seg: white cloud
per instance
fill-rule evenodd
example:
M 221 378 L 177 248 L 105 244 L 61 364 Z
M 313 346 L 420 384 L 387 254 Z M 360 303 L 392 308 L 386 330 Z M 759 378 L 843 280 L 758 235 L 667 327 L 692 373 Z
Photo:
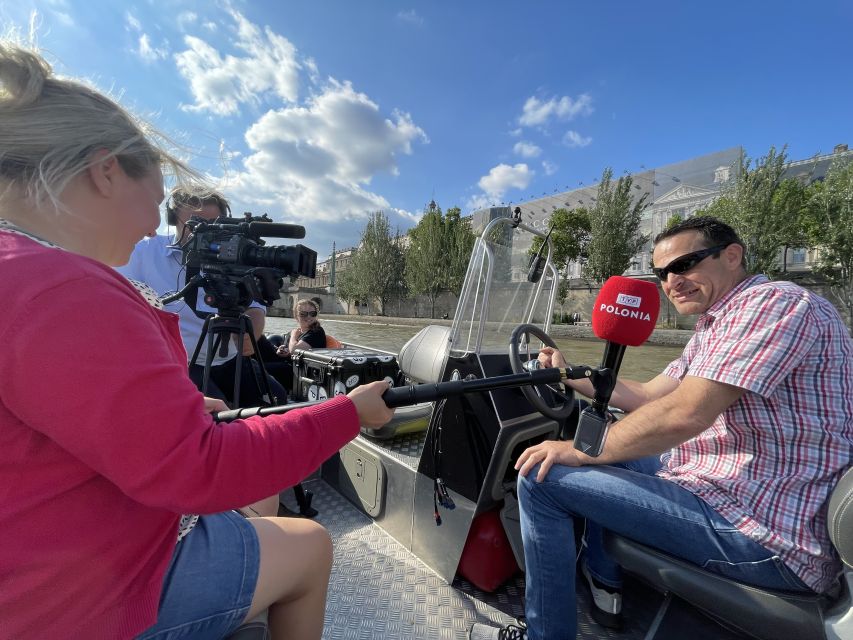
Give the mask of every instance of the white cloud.
M 65 12 L 59 11 L 51 11 L 52 14 L 56 19 L 61 24 L 66 27 L 72 27 L 76 25 L 75 21 L 72 16 Z
M 406 113 L 393 112 L 391 119 L 382 115 L 377 105 L 364 94 L 355 91 L 350 84 L 332 80 L 322 93 L 314 97 L 304 106 L 292 106 L 267 112 L 245 132 L 250 152 L 243 162 L 244 170 L 235 176 L 233 188 L 245 199 L 271 203 L 271 208 L 286 212 L 290 218 L 307 222 L 325 221 L 329 222 L 362 217 L 371 211 L 392 209 L 385 198 L 366 189 L 375 174 L 382 173 L 397 174 L 397 156 L 411 153 L 413 141 L 428 141 L 425 134 Z M 406 212 L 399 211 L 399 215 L 407 217 Z
M 542 163 L 543 169 L 548 176 L 552 175 L 558 171 L 559 167 L 558 165 L 548 160 L 544 160 Z
M 125 13 L 125 20 L 127 27 L 133 30 L 138 32 L 142 31 L 142 26 L 139 20 L 129 11 Z
M 514 153 L 526 158 L 531 158 L 539 156 L 541 153 L 541 148 L 534 144 L 526 141 L 518 141 L 513 148 Z
M 356 241 L 367 214 L 382 209 L 395 225 L 408 229 L 419 216 L 398 208 L 370 186 L 376 175 L 397 175 L 400 156 L 412 153 L 416 142 L 429 143 L 428 137 L 408 113 L 380 108 L 369 96 L 356 90 L 351 83 L 322 77 L 315 61 L 297 50 L 288 40 L 267 28 L 260 28 L 232 9 L 228 9 L 234 25 L 220 23 L 217 38 L 205 36 L 200 22 L 184 38 L 186 49 L 174 56 L 178 70 L 187 81 L 194 98 L 184 109 L 224 116 L 240 114 L 246 105 L 268 104 L 257 117 L 252 109 L 246 115 L 255 116 L 246 126 L 244 152 L 230 151 L 224 142 L 220 149 L 220 158 L 234 163 L 219 180 L 218 186 L 228 194 L 237 211 L 251 210 L 307 227 L 305 245 L 318 249 L 336 240 L 339 247 Z
M 492 206 L 495 203 L 493 199 L 481 193 L 470 197 L 465 204 L 467 211 L 474 211 Z
M 128 11 L 125 14 L 125 25 L 127 30 L 140 34 L 137 41 L 137 48 L 133 50 L 133 53 L 140 57 L 144 62 L 149 63 L 164 59 L 169 55 L 168 43 L 164 42 L 163 46 L 157 47 L 152 44 L 149 35 L 145 32 L 139 19 L 132 12 Z
M 544 102 L 533 96 L 529 97 L 523 107 L 523 112 L 518 121 L 523 126 L 537 126 L 546 124 L 549 119 L 554 118 L 562 120 L 570 120 L 580 115 L 588 115 L 593 112 L 592 99 L 588 94 L 581 94 L 575 101 L 569 96 L 564 96 L 558 99 L 554 97 Z
M 139 38 L 138 54 L 145 62 L 155 62 L 158 60 L 165 59 L 169 54 L 168 48 L 166 46 L 162 47 L 153 47 L 150 43 L 148 35 L 144 33 Z
M 525 163 L 516 164 L 512 166 L 502 163 L 490 169 L 488 176 L 484 176 L 479 180 L 478 185 L 487 195 L 495 199 L 500 199 L 507 190 L 511 188 L 523 189 L 527 187 L 534 173 Z
M 567 146 L 573 148 L 580 147 L 584 147 L 590 144 L 592 141 L 592 137 L 585 137 L 570 129 L 563 137 L 563 143 Z
M 192 11 L 181 11 L 177 16 L 177 23 L 181 29 L 185 29 L 197 23 L 198 19 L 198 14 Z
M 309 57 L 304 60 L 302 64 L 303 68 L 307 71 L 309 78 L 310 82 L 315 85 L 320 82 L 319 70 L 317 66 L 316 62 L 313 58 Z
M 262 95 L 269 94 L 287 102 L 294 102 L 298 99 L 299 73 L 300 65 L 296 58 L 296 49 L 287 39 L 268 28 L 262 30 L 231 9 L 230 13 L 237 25 L 237 33 L 233 41 L 235 47 L 245 52 L 245 56 L 223 55 L 205 41 L 193 36 L 185 36 L 184 41 L 188 49 L 175 55 L 179 73 L 189 81 L 195 103 L 182 107 L 189 111 L 207 111 L 219 115 L 231 115 L 239 112 L 240 106 L 245 103 L 257 103 Z
M 397 17 L 398 20 L 414 25 L 419 27 L 423 25 L 425 21 L 414 9 L 410 9 L 410 10 L 398 12 Z

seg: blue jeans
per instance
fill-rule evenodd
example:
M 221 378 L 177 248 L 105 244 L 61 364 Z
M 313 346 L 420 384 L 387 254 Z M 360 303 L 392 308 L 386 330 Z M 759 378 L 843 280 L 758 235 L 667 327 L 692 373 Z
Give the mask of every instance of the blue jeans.
M 653 475 L 661 464 L 656 457 L 610 466 L 552 467 L 542 483 L 535 482 L 538 466 L 517 481 L 526 570 L 526 613 L 529 638 L 533 640 L 574 640 L 576 636 L 575 576 L 576 568 L 574 518 L 587 518 L 587 564 L 591 574 L 607 586 L 621 587 L 620 567 L 603 551 L 603 528 L 728 577 L 756 586 L 789 591 L 809 591 L 808 587 L 770 551 L 741 533 L 707 504 L 681 486 Z

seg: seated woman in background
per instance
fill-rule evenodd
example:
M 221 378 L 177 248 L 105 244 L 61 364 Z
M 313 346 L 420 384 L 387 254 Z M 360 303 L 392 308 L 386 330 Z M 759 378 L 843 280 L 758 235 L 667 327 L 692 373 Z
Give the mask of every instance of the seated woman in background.
M 298 324 L 297 328 L 291 331 L 287 345 L 280 346 L 277 350 L 278 356 L 288 356 L 296 349 L 326 348 L 326 333 L 318 321 L 319 306 L 314 300 L 306 299 L 299 299 L 294 306 L 294 317 Z

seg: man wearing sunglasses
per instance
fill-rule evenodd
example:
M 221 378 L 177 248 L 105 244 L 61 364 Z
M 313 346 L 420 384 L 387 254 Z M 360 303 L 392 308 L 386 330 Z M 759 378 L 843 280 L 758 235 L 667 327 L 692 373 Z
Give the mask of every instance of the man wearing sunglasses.
M 853 461 L 853 341 L 834 307 L 821 297 L 794 284 L 746 273 L 743 244 L 732 228 L 713 218 L 699 217 L 684 221 L 656 237 L 653 255 L 656 273 L 665 294 L 680 314 L 699 314 L 694 334 L 681 356 L 650 382 L 619 380 L 609 403 L 629 413 L 611 428 L 601 457 L 591 458 L 575 450 L 571 441 L 547 441 L 524 450 L 516 464 L 525 556 L 527 628 L 499 630 L 476 624 L 469 637 L 479 640 L 502 637 L 559 640 L 576 637 L 574 519 L 587 520 L 580 574 L 593 594 L 593 618 L 608 626 L 619 626 L 621 570 L 604 552 L 602 531 L 606 529 L 741 582 L 771 589 L 824 593 L 837 587 L 841 564 L 828 539 L 826 517 L 829 494 Z M 539 357 L 544 366 L 566 366 L 561 352 L 545 347 Z M 592 397 L 592 385 L 580 381 L 570 383 L 577 391 Z

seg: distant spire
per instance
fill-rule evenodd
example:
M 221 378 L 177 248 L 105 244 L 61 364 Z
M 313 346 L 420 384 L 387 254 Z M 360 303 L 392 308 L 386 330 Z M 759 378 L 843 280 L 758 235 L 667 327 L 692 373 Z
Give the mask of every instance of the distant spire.
M 335 287 L 335 281 L 336 259 L 336 251 L 335 247 L 336 247 L 334 240 L 333 242 L 333 246 L 331 262 L 330 273 L 330 279 L 329 284 L 330 288 Z

